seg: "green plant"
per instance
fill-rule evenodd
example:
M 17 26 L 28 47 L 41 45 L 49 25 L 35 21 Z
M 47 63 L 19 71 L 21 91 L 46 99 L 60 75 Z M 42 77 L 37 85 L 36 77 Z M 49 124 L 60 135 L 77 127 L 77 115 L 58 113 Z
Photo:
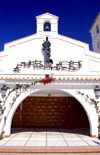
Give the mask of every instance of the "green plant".
M 100 117 L 99 112 L 100 114 L 98 103 L 100 102 L 95 100 L 96 99 L 91 98 L 86 94 L 82 93 L 79 91 L 77 91 L 77 93 L 85 97 L 91 101 L 93 103 L 94 103 L 96 111 L 98 115 L 98 127 L 97 125 L 98 131 L 98 138 L 100 138 L 100 132 L 99 134 L 100 130 Z
M 0 140 L 4 139 L 2 138 L 4 137 L 0 136 Z
M 96 99 L 91 98 L 86 94 L 82 93 L 79 91 L 77 91 L 77 93 L 83 96 L 88 99 L 92 102 L 94 103 L 97 114 L 100 112 L 99 110 L 99 106 L 98 105 L 99 101 L 94 100 Z

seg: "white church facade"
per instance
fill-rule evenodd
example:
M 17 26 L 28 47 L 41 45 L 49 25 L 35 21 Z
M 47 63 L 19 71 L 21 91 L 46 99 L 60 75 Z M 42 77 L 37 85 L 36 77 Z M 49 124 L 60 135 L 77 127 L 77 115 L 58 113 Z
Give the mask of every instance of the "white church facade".
M 58 17 L 49 13 L 45 13 L 41 15 L 36 17 L 37 25 L 37 33 L 8 43 L 4 44 L 4 51 L 0 51 L 0 133 L 5 137 L 9 137 L 11 133 L 11 128 L 14 127 L 22 128 L 39 127 L 62 127 L 70 129 L 73 128 L 81 128 L 83 129 L 88 128 L 90 136 L 94 137 L 98 137 L 99 133 L 100 127 L 98 129 L 100 119 L 99 115 L 100 87 L 100 53 L 90 51 L 88 44 L 65 36 L 58 34 Z

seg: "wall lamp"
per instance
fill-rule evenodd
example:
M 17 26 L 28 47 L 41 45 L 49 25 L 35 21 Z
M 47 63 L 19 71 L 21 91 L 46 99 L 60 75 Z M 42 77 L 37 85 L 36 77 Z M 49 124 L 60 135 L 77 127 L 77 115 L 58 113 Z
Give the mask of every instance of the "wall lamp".
M 3 99 L 6 95 L 6 93 L 7 89 L 8 89 L 10 88 L 5 85 L 4 84 L 2 88 L 1 89 Z
M 99 98 L 100 96 L 100 89 L 97 85 L 94 90 L 95 96 L 97 98 Z

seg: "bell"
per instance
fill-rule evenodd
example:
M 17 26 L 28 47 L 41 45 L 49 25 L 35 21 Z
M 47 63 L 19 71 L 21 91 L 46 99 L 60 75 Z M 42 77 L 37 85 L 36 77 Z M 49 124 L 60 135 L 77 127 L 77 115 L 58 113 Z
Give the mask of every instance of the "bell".
M 48 24 L 47 26 L 46 24 L 45 31 L 50 31 Z

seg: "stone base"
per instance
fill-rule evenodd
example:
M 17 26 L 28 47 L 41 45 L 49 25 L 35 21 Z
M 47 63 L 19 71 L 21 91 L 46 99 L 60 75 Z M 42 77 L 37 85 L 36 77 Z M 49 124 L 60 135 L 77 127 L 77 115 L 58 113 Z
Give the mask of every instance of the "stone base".
M 4 138 L 9 138 L 11 136 L 9 135 L 4 135 Z
M 96 138 L 98 136 L 94 135 L 89 135 L 93 138 Z

